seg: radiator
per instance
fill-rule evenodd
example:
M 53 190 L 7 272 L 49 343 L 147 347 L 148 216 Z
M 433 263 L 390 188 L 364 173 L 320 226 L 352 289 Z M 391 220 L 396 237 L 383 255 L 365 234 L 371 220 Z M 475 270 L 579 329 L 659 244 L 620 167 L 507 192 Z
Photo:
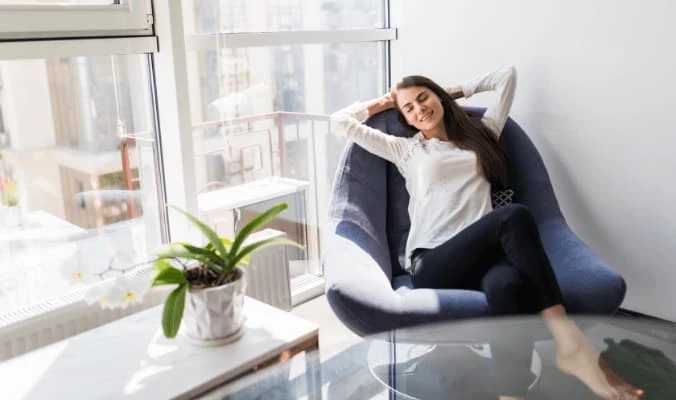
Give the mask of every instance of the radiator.
M 94 328 L 150 307 L 163 303 L 168 290 L 156 290 L 149 293 L 142 303 L 133 305 L 125 309 L 104 310 L 97 304 L 89 305 L 81 299 L 82 293 L 67 296 L 26 309 L 19 313 L 11 314 L 9 318 L 0 321 L 0 362 Z M 160 320 L 157 327 L 161 327 Z
M 261 301 L 286 311 L 290 311 L 292 307 L 291 286 L 287 248 L 285 244 L 264 248 L 252 254 L 250 264 L 246 267 L 247 277 L 247 295 Z M 265 229 L 251 235 L 247 243 L 276 237 L 286 237 L 286 233 L 272 229 Z
M 126 309 L 103 310 L 97 305 L 89 305 L 81 301 L 82 293 L 78 293 L 45 303 L 11 315 L 5 320 L 0 320 L 0 362 L 38 348 L 94 328 L 142 310 L 162 303 L 169 290 L 156 289 L 150 292 L 142 303 L 134 305 Z M 246 267 L 247 277 L 247 295 L 284 310 L 288 311 L 292 308 L 289 271 L 286 246 L 280 245 L 262 249 L 252 255 L 250 265 Z M 266 229 L 251 235 L 247 243 L 274 237 L 285 237 L 286 233 L 270 229 Z M 158 328 L 161 326 L 158 320 Z

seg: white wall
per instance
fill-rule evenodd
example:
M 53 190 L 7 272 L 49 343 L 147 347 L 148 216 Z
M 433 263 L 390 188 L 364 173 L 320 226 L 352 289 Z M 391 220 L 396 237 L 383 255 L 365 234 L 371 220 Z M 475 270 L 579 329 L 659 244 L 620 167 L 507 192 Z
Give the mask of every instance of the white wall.
M 544 158 L 565 216 L 573 229 L 625 277 L 629 286 L 624 308 L 676 321 L 676 186 L 673 181 L 676 170 L 676 57 L 676 2 L 669 0 L 642 2 L 630 0 L 478 0 L 468 1 L 420 0 L 415 2 L 395 1 L 403 7 L 393 25 L 400 28 L 399 39 L 393 47 L 393 80 L 410 73 L 425 74 L 442 83 L 452 84 L 508 63 L 517 66 L 519 81 L 512 115 L 532 137 Z M 481 104 L 486 97 L 475 96 L 472 103 Z

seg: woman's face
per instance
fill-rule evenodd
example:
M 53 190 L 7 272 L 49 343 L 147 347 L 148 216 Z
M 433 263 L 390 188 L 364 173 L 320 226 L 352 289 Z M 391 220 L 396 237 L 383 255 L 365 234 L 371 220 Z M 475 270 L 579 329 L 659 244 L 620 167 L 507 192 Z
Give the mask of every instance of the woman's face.
M 440 99 L 433 91 L 426 87 L 422 86 L 414 86 L 396 90 L 396 99 L 397 105 L 400 111 L 404 116 L 408 124 L 423 132 L 435 129 L 443 122 L 444 111 Z

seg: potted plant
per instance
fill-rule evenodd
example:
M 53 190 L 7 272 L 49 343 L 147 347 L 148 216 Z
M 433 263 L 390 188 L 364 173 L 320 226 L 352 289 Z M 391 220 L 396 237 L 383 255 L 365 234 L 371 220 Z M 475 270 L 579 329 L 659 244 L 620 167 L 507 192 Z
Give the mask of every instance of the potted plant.
M 0 177 L 0 203 L 5 206 L 9 207 L 13 207 L 17 205 L 19 201 L 17 184 L 15 180 L 2 177 Z
M 182 242 L 173 242 L 162 248 L 157 254 L 158 258 L 155 264 L 156 273 L 152 281 L 152 286 L 167 285 L 177 285 L 165 300 L 162 318 L 163 333 L 168 338 L 175 337 L 183 320 L 186 337 L 194 341 L 207 344 L 217 344 L 236 339 L 241 332 L 244 321 L 243 306 L 246 284 L 244 266 L 248 264 L 252 253 L 270 245 L 285 244 L 303 248 L 297 242 L 284 238 L 273 238 L 250 243 L 245 242 L 249 236 L 289 207 L 284 203 L 280 203 L 263 212 L 239 230 L 233 240 L 222 237 L 193 215 L 174 207 L 172 207 L 187 217 L 208 239 L 207 245 L 198 245 Z M 173 264 L 169 260 L 179 261 Z

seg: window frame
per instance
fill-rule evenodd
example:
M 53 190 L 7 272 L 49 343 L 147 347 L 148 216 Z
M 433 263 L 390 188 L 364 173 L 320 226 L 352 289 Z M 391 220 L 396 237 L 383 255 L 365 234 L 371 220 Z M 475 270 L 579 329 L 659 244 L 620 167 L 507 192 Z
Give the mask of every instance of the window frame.
M 153 36 L 153 18 L 151 0 L 128 0 L 123 4 L 100 5 L 0 5 L 0 40 L 21 40 L 55 38 L 78 38 L 136 36 Z
M 288 45 L 296 45 L 338 43 L 361 43 L 397 40 L 397 28 L 378 28 L 376 29 L 341 30 L 292 31 L 270 32 L 238 33 L 224 33 L 194 34 L 186 37 L 186 47 L 187 51 L 206 50 L 216 48 L 220 43 L 224 43 L 226 48 L 272 47 Z
M 39 58 L 44 59 L 53 58 L 83 56 L 95 56 L 133 54 L 139 54 L 144 53 L 153 54 L 158 51 L 158 42 L 156 37 L 139 37 L 137 38 L 111 38 L 79 39 L 32 41 L 18 41 L 0 42 L 0 61 L 6 60 L 34 59 Z

